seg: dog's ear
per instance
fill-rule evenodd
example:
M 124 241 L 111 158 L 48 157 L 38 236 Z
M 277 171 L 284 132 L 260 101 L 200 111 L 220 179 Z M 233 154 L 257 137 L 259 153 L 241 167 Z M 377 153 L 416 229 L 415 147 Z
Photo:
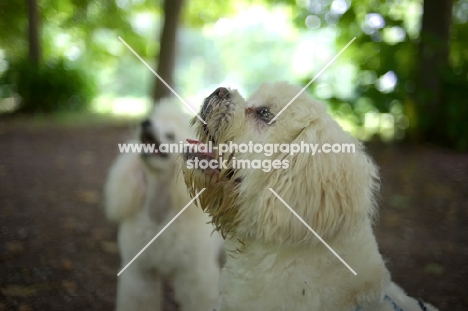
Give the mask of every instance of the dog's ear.
M 314 156 L 309 153 L 301 153 L 285 156 L 283 160 L 289 160 L 289 168 L 272 171 L 266 182 L 268 186 L 263 193 L 263 200 L 258 215 L 256 233 L 257 237 L 278 242 L 307 243 L 311 241 L 318 241 L 291 211 L 268 188 L 273 190 L 316 232 L 324 239 L 334 237 L 340 234 L 351 234 L 354 229 L 365 221 L 372 219 L 374 212 L 374 193 L 378 186 L 378 175 L 376 167 L 371 160 L 365 153 L 361 144 L 342 129 L 327 113 L 313 121 L 301 131 L 293 142 L 295 144 L 313 144 L 318 146 L 317 152 Z M 324 143 L 330 146 L 354 146 L 354 152 L 347 153 L 323 152 Z

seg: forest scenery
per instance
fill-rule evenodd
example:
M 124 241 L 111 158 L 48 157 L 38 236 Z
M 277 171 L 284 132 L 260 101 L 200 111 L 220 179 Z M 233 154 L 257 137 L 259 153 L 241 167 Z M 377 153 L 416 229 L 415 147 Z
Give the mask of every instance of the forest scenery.
M 237 91 L 247 100 L 264 82 L 286 81 L 299 87 L 309 97 L 324 103 L 326 110 L 342 129 L 360 141 L 378 168 L 379 184 L 375 200 L 378 213 L 372 224 L 379 250 L 392 279 L 411 297 L 420 298 L 441 310 L 468 311 L 468 117 L 468 0 L 237 0 L 217 1 L 195 0 L 30 0 L 24 1 L 2 0 L 0 4 L 0 310 L 197 310 L 184 304 L 172 275 L 161 279 L 161 300 L 144 307 L 122 307 L 119 273 L 126 263 L 122 242 L 125 223 L 109 217 L 107 191 L 115 161 L 120 158 L 119 144 L 135 140 L 160 144 L 166 141 L 178 141 L 182 128 L 196 132 L 189 122 L 160 138 L 146 135 L 148 122 L 165 122 L 166 101 L 197 122 L 195 112 L 207 117 L 205 99 L 222 87 Z M 147 202 L 154 192 L 160 203 L 176 188 L 168 186 L 165 194 L 151 190 L 150 177 L 142 177 Z M 170 216 L 153 228 L 160 228 L 147 236 L 139 250 L 158 233 L 162 241 Z M 134 157 L 144 174 L 153 174 L 148 154 Z M 171 242 L 149 245 L 145 252 L 170 253 Z M 133 177 L 127 174 L 119 192 L 130 194 Z M 184 193 L 177 197 L 179 211 L 191 198 L 184 184 Z M 195 209 L 209 222 L 210 217 L 194 204 L 186 210 Z M 173 169 L 178 181 L 184 183 L 181 169 Z M 144 274 L 150 274 L 161 267 L 150 265 Z M 219 265 L 230 259 L 220 251 Z M 180 164 L 181 156 L 166 158 Z M 183 228 L 174 217 L 173 228 Z M 191 257 L 182 251 L 180 258 Z

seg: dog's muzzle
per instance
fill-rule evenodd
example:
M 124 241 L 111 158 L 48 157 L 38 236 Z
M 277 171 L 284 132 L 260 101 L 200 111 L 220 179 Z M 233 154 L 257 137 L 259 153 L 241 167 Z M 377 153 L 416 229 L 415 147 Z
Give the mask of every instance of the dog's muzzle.
M 231 97 L 231 96 L 228 89 L 223 87 L 219 87 L 210 95 L 205 99 L 201 110 L 201 118 L 205 119 L 208 118 L 213 109 L 228 101 Z
M 209 141 L 212 146 L 217 146 L 219 135 L 219 128 L 227 122 L 227 116 L 231 107 L 232 101 L 232 97 L 228 89 L 223 87 L 219 87 L 204 100 L 199 116 L 207 122 L 205 124 L 199 123 L 195 117 L 192 124 L 197 124 L 198 138 L 199 140 L 187 138 L 188 143 L 193 146 L 197 146 L 195 152 L 193 147 L 184 149 L 184 158 L 186 161 L 195 159 L 202 160 L 208 160 L 212 163 L 217 162 L 224 156 L 218 153 L 214 150 L 207 150 Z M 221 166 L 207 171 L 216 171 L 216 173 L 221 172 Z
M 160 141 L 155 134 L 154 131 L 152 124 L 150 120 L 144 120 L 140 125 L 140 141 L 142 144 L 153 145 L 154 147 L 154 152 L 152 153 L 145 153 L 147 152 L 142 153 L 143 158 L 144 157 L 153 156 L 157 156 L 163 158 L 167 158 L 170 154 L 158 152 L 161 143 Z

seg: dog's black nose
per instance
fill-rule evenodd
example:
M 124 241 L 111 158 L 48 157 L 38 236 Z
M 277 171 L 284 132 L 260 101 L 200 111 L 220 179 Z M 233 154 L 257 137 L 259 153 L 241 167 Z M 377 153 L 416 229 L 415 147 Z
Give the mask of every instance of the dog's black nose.
M 218 97 L 223 99 L 228 98 L 229 98 L 229 91 L 228 89 L 223 87 L 220 87 L 216 89 L 213 94 L 217 95 Z
M 141 127 L 144 129 L 151 126 L 151 121 L 147 119 L 145 120 L 141 123 Z
M 223 87 L 219 87 L 210 95 L 206 98 L 205 99 L 203 105 L 201 109 L 201 117 L 204 119 L 210 114 L 213 108 L 213 106 L 216 107 L 220 106 L 222 103 L 227 104 L 227 102 L 230 98 L 231 96 L 228 89 Z

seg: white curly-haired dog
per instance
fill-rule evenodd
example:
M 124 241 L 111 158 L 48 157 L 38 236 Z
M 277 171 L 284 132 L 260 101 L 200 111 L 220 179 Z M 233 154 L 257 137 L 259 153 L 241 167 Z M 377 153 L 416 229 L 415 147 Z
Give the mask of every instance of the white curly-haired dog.
M 216 228 L 226 239 L 225 247 L 230 253 L 220 279 L 220 311 L 246 310 L 259 311 L 409 311 L 436 310 L 433 306 L 410 297 L 392 281 L 378 248 L 372 229 L 372 220 L 376 213 L 375 193 L 378 188 L 378 171 L 361 144 L 343 130 L 326 112 L 326 107 L 303 93 L 273 121 L 285 105 L 300 92 L 300 88 L 285 83 L 263 84 L 246 102 L 236 91 L 219 88 L 205 100 L 201 113 L 206 125 L 193 118 L 200 141 L 191 140 L 194 145 L 213 144 L 268 144 L 354 144 L 355 153 L 316 153 L 314 157 L 308 153 L 286 154 L 276 150 L 270 157 L 264 154 L 242 153 L 233 149 L 222 154 L 219 149 L 212 152 L 192 150 L 184 154 L 185 159 L 184 176 L 192 194 L 206 188 L 199 198 L 201 207 L 209 213 Z M 353 274 L 285 205 L 269 188 L 276 192 L 357 274 Z M 189 168 L 203 160 L 218 161 L 218 167 L 204 170 Z M 239 160 L 255 160 L 261 160 L 264 169 L 248 169 L 245 163 L 241 165 Z M 276 169 L 268 170 L 265 160 L 276 160 Z
M 181 311 L 211 311 L 218 304 L 219 288 L 219 253 L 222 240 L 217 233 L 212 235 L 213 226 L 208 223 L 210 217 L 194 206 L 189 206 L 118 278 L 117 311 L 134 311 L 161 310 L 163 301 L 162 292 L 162 280 L 169 280 L 174 288 L 176 301 Z M 180 154 L 159 152 L 142 154 L 126 153 L 120 155 L 110 170 L 104 191 L 105 205 L 107 217 L 119 223 L 118 242 L 123 267 L 156 235 L 191 200 L 176 160 Z M 162 144 L 179 143 L 192 134 L 189 124 L 190 118 L 183 113 L 174 100 L 166 99 L 157 104 L 151 117 L 141 124 L 139 139 L 131 142 L 151 144 L 158 148 Z

